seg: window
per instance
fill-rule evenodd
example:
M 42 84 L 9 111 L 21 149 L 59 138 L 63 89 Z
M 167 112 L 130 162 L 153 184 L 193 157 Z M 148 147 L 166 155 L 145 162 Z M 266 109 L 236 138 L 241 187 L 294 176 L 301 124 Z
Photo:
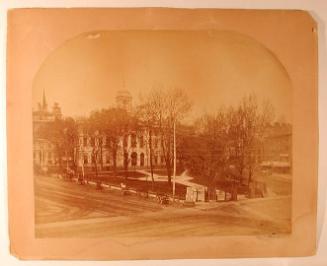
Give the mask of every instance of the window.
M 88 159 L 87 155 L 84 155 L 84 164 L 88 164 Z
M 129 163 L 128 153 L 125 152 L 124 155 L 124 167 L 127 168 Z
M 106 163 L 109 164 L 110 162 L 110 155 L 108 154 L 105 155 Z
M 144 146 L 144 138 L 142 134 L 139 138 L 139 142 L 140 148 L 143 148 Z
M 132 166 L 136 166 L 137 164 L 137 153 L 135 152 L 134 151 L 131 155 L 131 162 Z
M 144 153 L 141 153 L 140 156 L 140 166 L 144 166 Z
M 158 138 L 155 138 L 154 143 L 154 147 L 157 148 L 158 148 L 159 140 Z
M 128 135 L 124 135 L 123 140 L 123 146 L 126 147 L 128 146 Z
M 136 135 L 134 134 L 132 134 L 131 137 L 131 147 L 135 148 L 137 143 L 136 139 Z
M 83 142 L 84 146 L 87 146 L 87 137 L 82 138 L 84 139 Z
M 102 146 L 105 146 L 107 141 L 107 137 L 105 136 L 103 136 L 102 141 Z
M 158 163 L 158 156 L 156 154 L 154 157 L 155 164 L 157 165 Z
M 164 162 L 164 156 L 162 154 L 161 159 L 161 164 L 165 163 Z

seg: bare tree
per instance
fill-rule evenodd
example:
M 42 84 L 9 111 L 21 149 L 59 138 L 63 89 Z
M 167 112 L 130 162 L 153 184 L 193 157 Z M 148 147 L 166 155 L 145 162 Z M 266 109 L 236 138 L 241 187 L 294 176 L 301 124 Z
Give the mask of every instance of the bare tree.
M 273 121 L 273 107 L 268 101 L 264 102 L 262 106 L 259 106 L 255 95 L 244 96 L 238 106 L 225 109 L 221 108 L 217 113 L 203 115 L 200 120 L 195 121 L 194 126 L 197 130 L 194 135 L 189 137 L 191 145 L 187 144 L 187 138 L 185 138 L 185 146 L 182 150 L 187 161 L 187 166 L 196 176 L 200 176 L 205 183 L 210 187 L 214 187 L 218 184 L 220 189 L 224 189 L 230 192 L 232 200 L 237 200 L 238 188 L 243 185 L 247 185 L 249 192 L 255 174 L 259 168 L 260 164 L 260 153 L 262 149 L 264 134 L 267 125 Z
M 142 98 L 141 101 L 142 102 L 138 109 L 138 113 L 140 117 L 142 123 L 145 125 L 146 129 L 148 143 L 149 153 L 149 159 L 150 169 L 152 184 L 152 190 L 154 189 L 155 181 L 154 183 L 153 170 L 153 132 L 155 129 L 157 121 L 156 119 L 157 117 L 157 111 L 155 108 L 154 100 L 151 96 L 153 95 L 149 94 L 146 98 Z
M 273 119 L 273 110 L 272 106 L 269 102 L 265 102 L 261 108 L 259 107 L 256 96 L 252 94 L 247 96 L 243 97 L 237 109 L 231 108 L 228 115 L 230 128 L 229 131 L 229 138 L 231 142 L 231 153 L 233 156 L 233 163 L 237 170 L 238 174 L 238 182 L 243 185 L 246 180 L 249 187 L 250 187 L 253 177 L 259 162 L 260 148 L 262 145 L 264 131 L 266 127 Z
M 161 89 L 153 89 L 150 93 L 147 104 L 153 111 L 153 118 L 155 122 L 154 124 L 157 126 L 160 134 L 160 143 L 166 167 L 169 185 L 171 185 L 172 170 L 173 162 L 173 134 L 174 126 L 179 123 L 190 109 L 191 105 L 186 94 L 184 90 L 174 88 L 172 89 L 163 90 Z

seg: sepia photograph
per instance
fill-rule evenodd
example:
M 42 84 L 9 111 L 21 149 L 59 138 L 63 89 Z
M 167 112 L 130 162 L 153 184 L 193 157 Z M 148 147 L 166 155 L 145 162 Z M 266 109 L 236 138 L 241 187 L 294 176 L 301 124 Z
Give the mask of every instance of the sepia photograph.
M 226 235 L 289 234 L 291 229 L 292 155 L 292 86 L 286 69 L 276 56 L 253 38 L 231 31 L 202 30 L 198 31 L 103 31 L 85 32 L 65 42 L 47 56 L 33 80 L 33 157 L 35 204 L 35 236 L 41 238 L 78 237 L 154 237 L 213 236 Z
M 308 256 L 315 253 L 317 241 L 317 198 L 318 154 L 317 25 L 310 12 L 295 10 L 144 8 L 27 8 L 9 10 L 7 27 L 7 132 L 8 154 L 8 219 L 11 254 L 22 259 L 134 260 L 143 259 L 197 259 Z

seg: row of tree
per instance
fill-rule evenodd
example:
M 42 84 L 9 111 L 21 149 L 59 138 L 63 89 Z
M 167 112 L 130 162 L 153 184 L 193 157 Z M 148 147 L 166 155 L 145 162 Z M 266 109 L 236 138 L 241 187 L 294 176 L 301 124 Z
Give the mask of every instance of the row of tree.
M 230 191 L 234 200 L 237 196 L 237 189 L 241 186 L 246 184 L 249 189 L 255 174 L 260 174 L 260 170 L 261 156 L 265 132 L 268 125 L 273 121 L 274 115 L 274 111 L 272 105 L 267 102 L 260 107 L 254 94 L 244 97 L 237 107 L 222 108 L 214 114 L 206 114 L 196 121 L 194 130 L 195 134 L 182 138 L 183 143 L 180 146 L 180 153 L 184 156 L 185 168 L 189 170 L 193 175 L 202 177 L 203 182 L 212 187 L 218 186 Z
M 159 136 L 161 151 L 164 159 L 169 185 L 171 182 L 173 173 L 174 153 L 174 127 L 176 128 L 177 142 L 177 155 L 179 167 L 187 169 L 190 174 L 197 176 L 209 186 L 214 186 L 218 183 L 228 185 L 233 191 L 234 198 L 238 187 L 245 183 L 250 184 L 257 169 L 265 128 L 273 119 L 273 109 L 269 102 L 260 107 L 254 95 L 245 96 L 237 106 L 219 109 L 215 114 L 206 114 L 198 119 L 194 120 L 192 125 L 183 125 L 183 120 L 189 112 L 192 105 L 184 91 L 180 89 L 154 89 L 142 98 L 139 105 L 132 112 L 122 109 L 113 107 L 92 112 L 89 116 L 76 121 L 71 118 L 55 121 L 50 125 L 45 125 L 38 130 L 34 136 L 48 139 L 57 146 L 59 159 L 64 153 L 66 157 L 76 158 L 76 149 L 79 145 L 78 133 L 81 129 L 94 139 L 92 155 L 97 175 L 98 165 L 103 163 L 102 155 L 104 146 L 110 150 L 113 164 L 111 169 L 116 173 L 117 165 L 117 153 L 120 148 L 120 140 L 122 136 L 141 129 L 147 134 L 146 139 L 149 152 L 150 171 L 153 185 L 154 135 Z M 129 161 L 125 158 L 124 165 L 127 173 Z M 76 159 L 72 167 L 77 167 Z M 103 136 L 106 136 L 106 140 L 103 144 Z M 65 167 L 62 163 L 60 159 L 60 165 Z

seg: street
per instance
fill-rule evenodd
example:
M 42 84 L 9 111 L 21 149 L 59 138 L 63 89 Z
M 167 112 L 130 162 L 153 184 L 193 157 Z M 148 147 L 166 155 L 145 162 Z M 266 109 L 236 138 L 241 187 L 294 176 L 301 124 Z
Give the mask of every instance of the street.
M 279 195 L 258 199 L 251 199 L 235 202 L 220 202 L 198 203 L 192 208 L 187 208 L 180 205 L 164 207 L 155 201 L 138 197 L 133 195 L 123 196 L 119 191 L 107 190 L 97 190 L 91 185 L 79 185 L 73 182 L 61 180 L 54 177 L 36 176 L 35 181 L 36 237 L 124 237 L 169 237 L 227 235 L 241 235 L 264 234 L 274 235 L 290 233 L 291 195 Z

